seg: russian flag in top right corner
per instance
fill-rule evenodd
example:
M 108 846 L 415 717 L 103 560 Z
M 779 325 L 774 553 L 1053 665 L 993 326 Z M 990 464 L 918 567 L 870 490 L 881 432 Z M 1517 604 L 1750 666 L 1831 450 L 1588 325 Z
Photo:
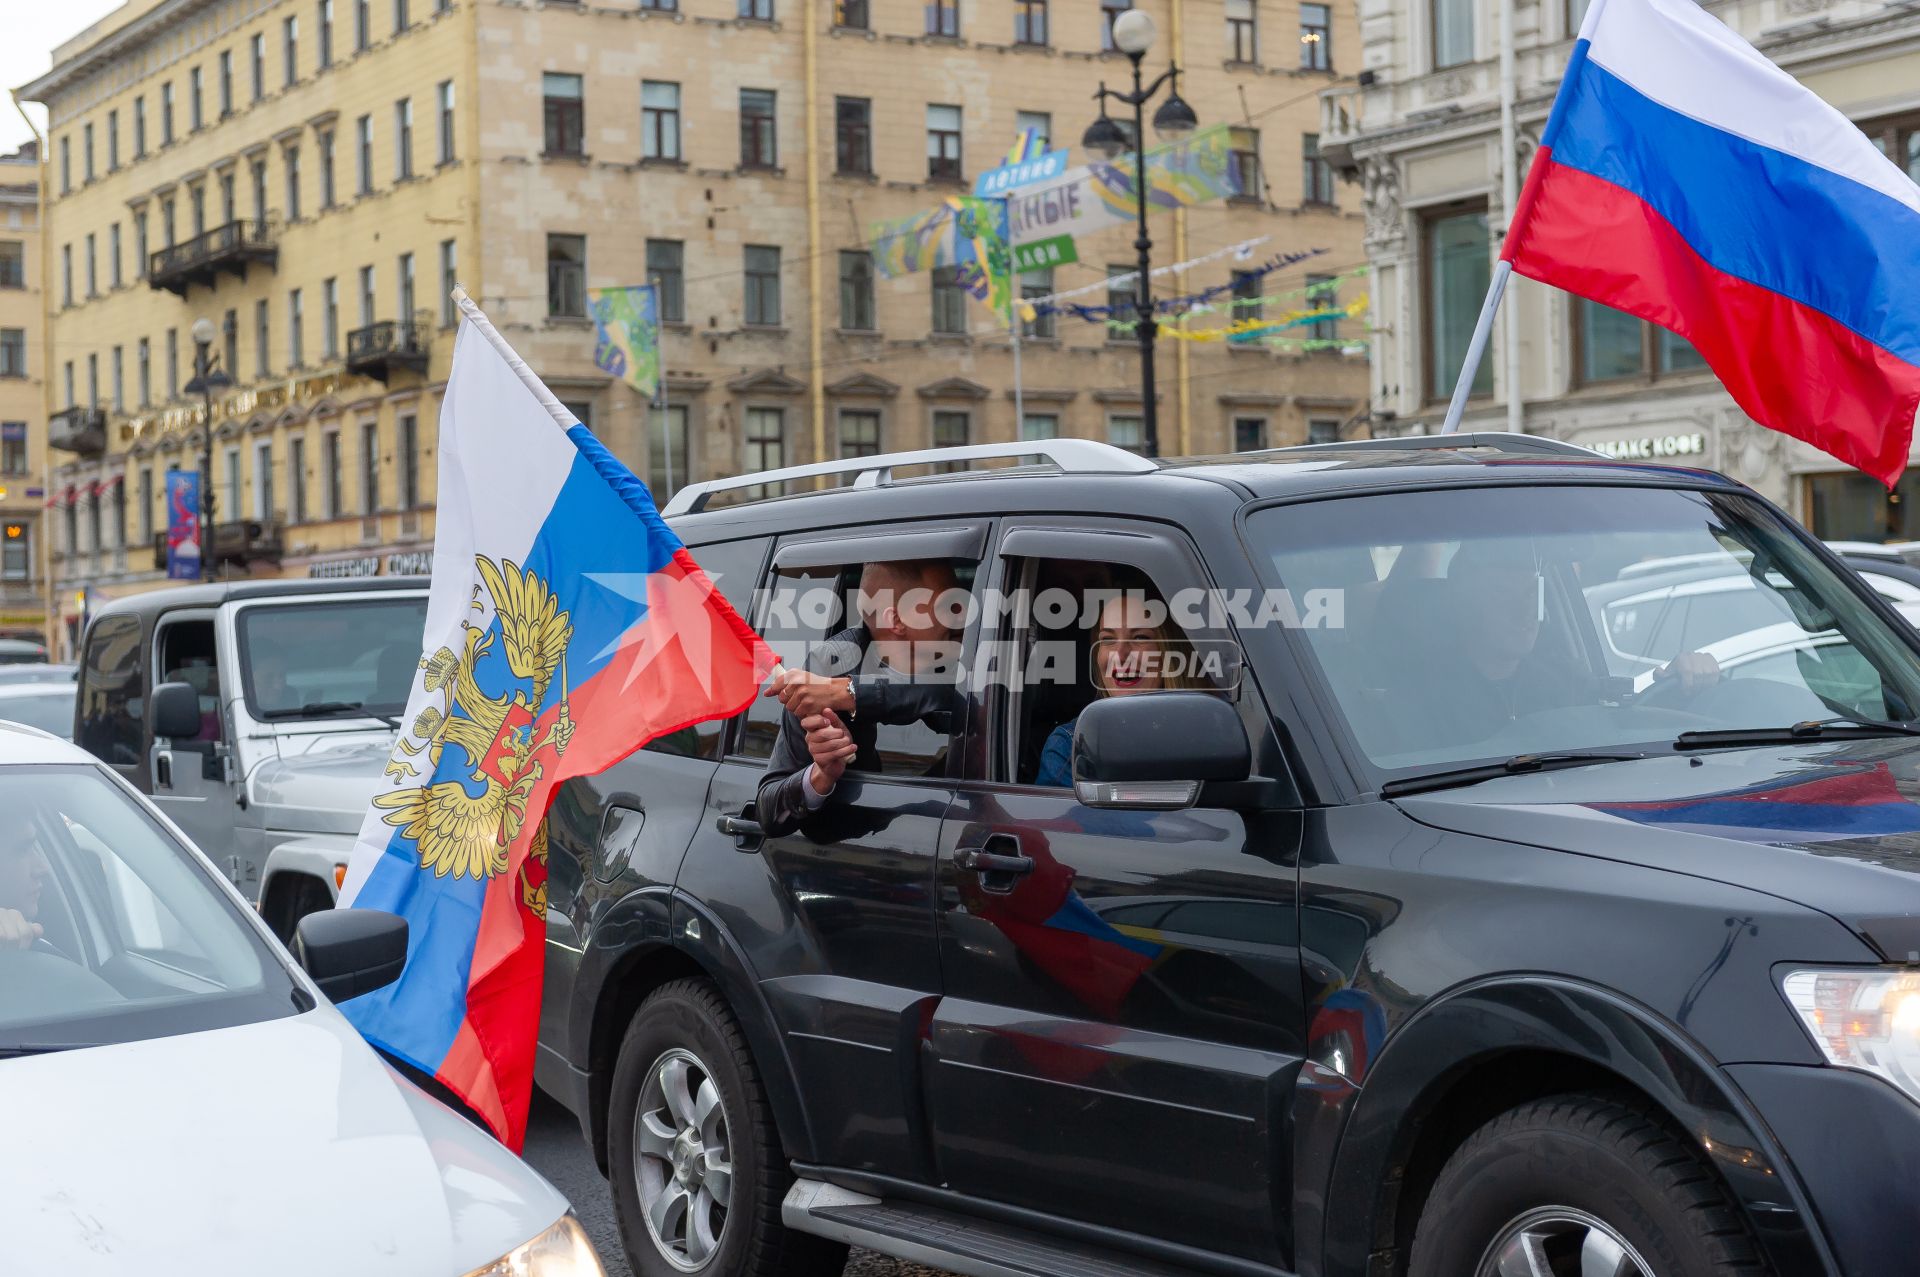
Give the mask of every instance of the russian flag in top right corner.
M 1813 445 L 1892 486 L 1905 468 L 1920 395 L 1920 189 L 1850 121 L 1690 0 L 1593 0 L 1523 189 L 1502 254 L 1516 272 L 1644 318 L 1689 339 L 1751 419 Z

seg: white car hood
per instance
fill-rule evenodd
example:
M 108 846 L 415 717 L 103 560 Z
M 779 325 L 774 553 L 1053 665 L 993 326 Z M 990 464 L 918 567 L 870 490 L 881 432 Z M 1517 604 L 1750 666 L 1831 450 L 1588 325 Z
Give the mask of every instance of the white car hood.
M 138 1043 L 0 1060 L 0 1271 L 21 1277 L 157 1277 L 188 1274 L 241 1277 L 460 1277 L 547 1229 L 568 1207 L 559 1193 L 483 1131 L 394 1074 L 329 1005 L 312 1012 L 276 1021 Z

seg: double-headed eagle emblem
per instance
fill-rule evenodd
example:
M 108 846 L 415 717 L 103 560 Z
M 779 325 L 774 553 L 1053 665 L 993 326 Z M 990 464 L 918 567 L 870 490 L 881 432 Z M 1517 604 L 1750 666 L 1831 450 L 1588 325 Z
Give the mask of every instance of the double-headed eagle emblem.
M 444 646 L 421 661 L 426 692 L 445 695 L 444 705 L 425 707 L 399 741 L 385 772 L 395 783 L 421 775 L 409 760 L 426 754 L 429 777 L 442 776 L 439 765 L 446 745 L 456 745 L 467 760 L 457 774 L 374 797 L 385 822 L 416 843 L 422 868 L 441 876 L 489 878 L 507 871 L 509 850 L 523 828 L 532 794 L 550 759 L 558 760 L 575 732 L 569 712 L 564 656 L 573 631 L 569 612 L 559 611 L 555 594 L 536 574 L 511 562 L 475 558 L 499 628 L 464 621 L 461 651 Z M 522 901 L 537 912 L 544 911 L 545 883 L 522 869 Z M 561 687 L 555 720 L 535 738 L 556 673 Z M 547 839 L 544 824 L 533 836 L 529 858 L 545 866 Z M 475 586 L 473 610 L 485 614 Z M 490 695 L 483 685 L 502 689 Z

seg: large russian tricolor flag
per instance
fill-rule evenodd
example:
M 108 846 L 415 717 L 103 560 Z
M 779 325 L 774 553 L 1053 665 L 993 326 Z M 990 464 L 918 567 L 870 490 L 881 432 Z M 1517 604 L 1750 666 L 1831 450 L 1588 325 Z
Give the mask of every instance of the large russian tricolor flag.
M 1688 338 L 1753 420 L 1812 444 L 1891 485 L 1904 469 L 1920 393 L 1920 190 L 1848 120 L 1690 0 L 1593 0 L 1518 204 L 1503 254 L 1517 272 L 1642 317 Z
M 558 404 L 465 298 L 463 319 L 440 419 L 436 542 L 423 655 L 404 723 L 354 849 L 339 905 L 389 910 L 410 920 L 408 964 L 396 984 L 344 1003 L 342 1009 L 372 1043 L 438 1078 L 485 1118 L 509 1147 L 521 1147 L 531 1091 L 545 944 L 546 811 L 559 782 L 603 770 L 660 735 L 745 708 L 776 661 L 772 651 L 733 611 L 660 518 L 644 485 L 580 424 L 560 425 Z

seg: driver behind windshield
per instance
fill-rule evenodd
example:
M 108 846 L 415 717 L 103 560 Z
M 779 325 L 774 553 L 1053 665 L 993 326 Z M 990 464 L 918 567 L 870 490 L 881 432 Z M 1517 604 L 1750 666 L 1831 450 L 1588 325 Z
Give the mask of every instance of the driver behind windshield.
M 41 940 L 43 929 L 36 921 L 44 880 L 51 871 L 41 850 L 31 813 L 16 806 L 10 810 L 0 807 L 0 950 L 32 948 Z

